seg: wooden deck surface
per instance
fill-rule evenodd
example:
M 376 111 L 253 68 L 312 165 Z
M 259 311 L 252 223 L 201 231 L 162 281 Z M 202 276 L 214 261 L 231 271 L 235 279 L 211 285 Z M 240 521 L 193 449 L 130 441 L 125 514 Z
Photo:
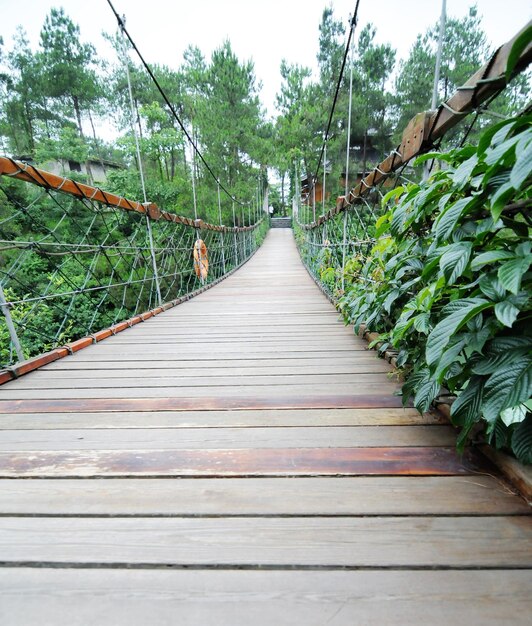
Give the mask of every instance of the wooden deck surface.
M 402 408 L 390 367 L 338 320 L 338 315 L 307 274 L 298 257 L 291 230 L 273 230 L 258 253 L 237 273 L 207 292 L 155 318 L 0 388 L 0 625 L 98 625 L 299 626 L 377 624 L 529 624 L 532 619 L 532 537 L 529 508 L 479 455 L 469 452 L 461 458 L 454 453 L 454 432 L 438 416 Z

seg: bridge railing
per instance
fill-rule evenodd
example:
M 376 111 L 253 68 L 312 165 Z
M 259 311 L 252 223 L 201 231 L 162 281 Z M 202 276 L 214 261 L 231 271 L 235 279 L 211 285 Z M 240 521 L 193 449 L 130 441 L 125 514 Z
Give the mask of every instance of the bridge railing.
M 0 367 L 11 368 L 11 375 L 17 375 L 17 363 L 65 346 L 68 352 L 122 329 L 152 314 L 162 311 L 221 280 L 248 259 L 262 242 L 268 227 L 268 220 L 263 218 L 251 226 L 230 227 L 187 218 L 162 210 L 154 204 L 129 200 L 103 190 L 52 174 L 22 162 L 0 156 L 0 326 Z
M 470 114 L 474 114 L 473 123 L 465 130 L 462 140 L 466 139 L 472 127 L 483 115 L 490 116 L 489 105 L 495 97 L 505 90 L 511 78 L 527 69 L 532 61 L 532 44 L 525 39 L 530 30 L 530 23 L 513 38 L 494 52 L 491 58 L 461 87 L 435 110 L 421 112 L 413 118 L 404 130 L 401 143 L 346 194 L 337 198 L 335 206 L 326 209 L 325 204 L 318 205 L 312 201 L 312 182 L 306 205 L 301 206 L 294 222 L 295 235 L 302 259 L 313 276 L 330 298 L 336 302 L 344 293 L 346 284 L 356 280 L 371 281 L 371 277 L 360 274 L 376 242 L 375 233 L 376 221 L 385 212 L 381 202 L 389 192 L 398 186 L 419 182 L 420 170 L 414 170 L 410 165 L 416 157 L 438 147 L 447 134 Z M 493 123 L 501 120 L 495 112 Z M 317 215 L 321 207 L 322 215 Z
M 471 441 L 482 441 L 514 455 L 521 463 L 532 464 L 532 439 L 530 330 L 531 250 L 532 132 L 529 106 L 519 114 L 485 123 L 478 141 L 466 146 L 472 127 L 486 111 L 485 106 L 503 90 L 514 73 L 527 67 L 532 59 L 531 29 L 530 25 L 503 47 L 451 98 L 433 112 L 421 113 L 410 122 L 397 149 L 329 210 L 310 224 L 300 219 L 295 232 L 304 261 L 325 292 L 337 304 L 347 322 L 378 346 L 380 353 L 401 370 L 403 404 L 411 403 L 422 413 L 435 406 L 442 410 L 460 430 L 456 444 L 460 450 Z M 471 111 L 474 119 L 446 140 L 445 150 L 434 144 Z M 436 171 L 421 171 L 420 164 L 443 163 Z M 405 169 L 411 159 L 427 152 L 409 171 Z

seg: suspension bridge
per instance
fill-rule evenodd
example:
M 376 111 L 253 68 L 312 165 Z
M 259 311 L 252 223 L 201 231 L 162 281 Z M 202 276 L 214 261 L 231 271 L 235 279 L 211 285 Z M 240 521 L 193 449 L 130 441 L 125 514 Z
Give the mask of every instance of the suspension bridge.
M 327 250 L 345 275 L 346 258 L 368 255 L 374 241 L 365 227 L 357 231 L 356 224 L 375 219 L 384 181 L 399 182 L 407 162 L 430 147 L 451 127 L 505 86 L 504 73 L 512 46 L 510 41 L 457 93 L 435 111 L 417 116 L 405 132 L 401 145 L 322 216 L 314 199 L 295 212 L 293 228 L 270 229 L 261 193 L 239 225 L 233 200 L 233 225 L 214 224 L 169 213 L 146 201 L 130 200 L 7 157 L 0 158 L 0 175 L 11 212 L 0 220 L 1 247 L 10 254 L 2 273 L 1 305 L 9 340 L 0 377 L 0 551 L 1 619 L 5 624 L 169 623 L 227 625 L 254 621 L 260 624 L 364 624 L 529 623 L 530 611 L 531 530 L 528 504 L 508 478 L 475 446 L 457 455 L 455 430 L 436 408 L 421 413 L 402 403 L 396 370 L 339 319 L 328 283 L 319 285 L 321 251 Z M 36 267 L 44 259 L 47 265 L 39 293 L 26 294 L 28 278 L 20 268 Z M 9 238 L 9 227 L 16 219 L 32 226 L 31 238 Z M 76 241 L 63 239 L 61 223 L 75 223 Z M 15 186 L 30 186 L 35 196 L 23 204 Z M 515 67 L 526 68 L 532 55 L 528 44 Z M 526 491 L 526 470 L 520 469 L 518 487 Z M 41 214 L 44 203 L 54 220 Z M 78 338 L 64 342 L 76 330 Z

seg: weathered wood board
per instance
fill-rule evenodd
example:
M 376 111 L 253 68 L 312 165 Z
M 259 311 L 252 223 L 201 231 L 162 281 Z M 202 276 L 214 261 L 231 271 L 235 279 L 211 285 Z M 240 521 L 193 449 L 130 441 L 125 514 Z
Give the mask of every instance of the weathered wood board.
M 192 300 L 0 388 L 0 623 L 9 626 L 79 626 L 83 624 L 231 626 L 394 624 L 529 624 L 531 612 L 532 527 L 529 507 L 476 450 L 456 454 L 453 429 L 438 415 L 404 408 L 390 365 L 380 359 L 343 322 L 300 264 L 290 230 L 275 229 L 252 260 L 230 278 Z

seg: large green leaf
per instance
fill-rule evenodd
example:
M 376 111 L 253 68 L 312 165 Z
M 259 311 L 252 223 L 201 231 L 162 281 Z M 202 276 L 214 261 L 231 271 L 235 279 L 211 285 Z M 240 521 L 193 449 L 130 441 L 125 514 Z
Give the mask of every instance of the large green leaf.
M 512 118 L 509 118 L 491 126 L 481 135 L 478 145 L 478 150 L 479 154 L 484 153 L 490 145 L 496 145 L 505 140 L 516 124 L 516 120 Z
M 448 285 L 452 285 L 463 273 L 468 265 L 472 249 L 472 242 L 458 242 L 460 243 L 451 244 L 446 248 L 440 259 L 440 267 L 446 279 Z
M 508 442 L 509 429 L 500 418 L 494 422 L 489 424 L 488 425 L 485 432 L 488 437 L 488 441 L 491 445 L 495 445 L 496 449 L 501 449 L 508 446 L 509 440 Z
M 490 199 L 490 212 L 494 221 L 498 220 L 505 206 L 509 200 L 515 193 L 514 185 L 510 182 L 507 182 L 499 187 L 495 192 Z
M 512 75 L 522 53 L 530 43 L 532 40 L 532 26 L 528 25 L 513 44 L 508 56 L 505 74 L 507 82 L 511 79 Z
M 481 353 L 483 350 L 486 343 L 490 339 L 491 333 L 490 328 L 486 326 L 480 329 L 467 333 L 466 338 L 466 347 L 464 351 L 469 358 L 475 353 Z
M 509 426 L 515 423 L 519 423 L 523 421 L 526 417 L 527 412 L 527 408 L 524 403 L 511 407 L 509 407 L 501 412 L 501 418 L 505 425 Z
M 426 348 L 426 360 L 429 365 L 435 362 L 440 358 L 452 335 L 457 332 L 460 328 L 476 315 L 484 310 L 493 306 L 493 303 L 481 298 L 466 298 L 452 302 L 444 308 L 443 313 L 445 316 L 434 328 L 428 338 Z
M 496 337 L 490 343 L 486 350 L 484 359 L 476 364 L 472 370 L 475 374 L 482 375 L 488 375 L 492 374 L 498 370 L 502 370 L 510 364 L 527 355 L 532 351 L 532 339 L 525 337 Z
M 420 314 L 413 318 L 413 323 L 414 327 L 419 333 L 423 334 L 428 335 L 430 327 L 430 317 L 429 313 L 425 312 Z
M 417 166 L 429 160 L 435 159 L 443 161 L 448 163 L 452 163 L 455 158 L 451 155 L 446 153 L 436 152 L 428 152 L 416 158 L 412 165 Z
M 448 368 L 455 362 L 465 346 L 465 340 L 462 339 L 447 348 L 441 357 L 437 362 L 437 367 L 435 373 L 435 378 L 441 383 L 442 383 Z
M 501 265 L 498 271 L 498 277 L 503 287 L 514 294 L 519 293 L 521 282 L 523 276 L 528 270 L 532 261 L 532 256 L 529 257 L 517 257 L 507 261 Z
M 484 418 L 489 422 L 494 422 L 500 415 L 503 410 L 516 405 L 527 400 L 532 394 L 532 357 L 528 355 L 520 357 L 508 365 L 494 372 L 485 384 L 485 391 L 482 409 Z
M 517 426 L 512 436 L 512 448 L 518 460 L 525 464 L 532 464 L 532 417 L 529 415 L 526 419 Z
M 437 381 L 431 380 L 425 380 L 417 389 L 414 401 L 414 405 L 420 413 L 426 412 L 430 407 L 434 399 L 438 394 L 440 390 L 440 385 Z
M 522 185 L 530 175 L 532 171 L 532 140 L 523 151 L 519 154 L 511 172 L 510 181 L 512 185 L 516 190 L 520 189 Z
M 507 155 L 514 150 L 520 138 L 518 134 L 506 140 L 495 147 L 490 149 L 487 151 L 485 161 L 487 165 L 491 166 L 504 160 Z M 492 175 L 493 168 L 491 168 L 486 171 L 484 178 L 484 183 L 486 183 Z
M 400 341 L 409 328 L 413 325 L 414 321 L 413 315 L 414 311 L 408 310 L 403 312 L 398 320 L 395 325 L 393 331 L 393 337 L 395 341 Z
M 414 210 L 412 201 L 403 201 L 393 212 L 392 219 L 390 225 L 390 233 L 395 237 L 400 236 L 403 230 L 403 226 L 405 222 L 409 217 L 413 215 Z
M 504 325 L 508 327 L 512 327 L 520 311 L 517 307 L 508 300 L 502 302 L 498 302 L 495 306 L 495 314 L 498 320 Z
M 435 221 L 432 230 L 438 239 L 449 239 L 459 220 L 463 214 L 470 210 L 478 203 L 478 199 L 475 197 L 466 197 L 460 199 L 451 205 L 442 212 Z
M 391 307 L 394 302 L 401 296 L 403 292 L 398 289 L 392 289 L 388 294 L 385 299 L 382 305 L 384 310 L 388 313 L 390 313 Z
M 482 293 L 492 300 L 499 301 L 503 299 L 507 293 L 494 273 L 489 273 L 491 274 L 486 274 L 481 277 L 479 284 Z
M 482 253 L 473 259 L 471 263 L 471 269 L 475 271 L 483 267 L 484 265 L 502 260 L 510 259 L 514 258 L 514 254 L 506 250 L 493 250 Z
M 387 206 L 388 202 L 392 199 L 396 199 L 404 193 L 405 189 L 403 186 L 398 186 L 393 189 L 386 193 L 386 194 L 382 200 L 381 205 L 383 208 Z
M 467 181 L 471 176 L 474 169 L 478 163 L 478 155 L 474 153 L 474 155 L 462 163 L 457 169 L 453 175 L 452 182 L 456 185 L 458 189 L 462 189 L 465 185 Z
M 463 426 L 457 443 L 459 449 L 463 449 L 468 434 L 475 423 L 481 420 L 480 408 L 482 403 L 483 389 L 483 380 L 477 376 L 473 376 L 470 380 L 466 389 L 459 394 L 456 400 L 451 407 L 451 419 L 454 425 Z

